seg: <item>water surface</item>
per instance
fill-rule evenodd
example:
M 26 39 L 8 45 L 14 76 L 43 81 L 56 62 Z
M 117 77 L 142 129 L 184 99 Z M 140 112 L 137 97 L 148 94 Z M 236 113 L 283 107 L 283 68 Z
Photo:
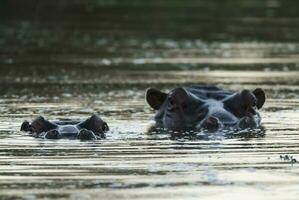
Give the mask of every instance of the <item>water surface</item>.
M 39 9 L 41 20 L 33 15 L 26 15 L 26 9 L 14 17 L 7 14 L 1 25 L 0 56 L 0 199 L 207 199 L 299 199 L 299 164 L 283 158 L 287 155 L 299 160 L 299 64 L 298 21 L 290 6 L 281 1 L 269 1 L 265 4 L 254 1 L 241 1 L 245 4 L 235 5 L 241 10 L 233 12 L 226 6 L 220 13 L 222 26 L 215 26 L 220 18 L 214 17 L 215 4 L 196 4 L 196 9 L 207 12 L 189 12 L 195 9 L 187 5 L 180 9 L 181 4 L 177 2 L 170 7 L 167 3 L 148 3 L 152 11 L 134 1 L 134 6 L 120 9 L 112 5 L 100 4 L 90 10 L 91 15 L 74 24 L 75 15 L 70 7 L 68 18 L 57 20 L 58 15 L 43 14 L 43 4 Z M 261 113 L 265 133 L 226 138 L 220 135 L 210 135 L 206 137 L 194 137 L 174 138 L 169 134 L 147 134 L 154 112 L 145 104 L 144 93 L 147 87 L 155 87 L 167 91 L 176 86 L 185 86 L 192 84 L 214 85 L 231 90 L 263 88 L 268 96 Z M 48 140 L 33 138 L 19 131 L 22 122 L 41 115 L 51 119 L 59 118 L 84 119 L 93 113 L 98 113 L 111 127 L 104 140 L 84 142 L 73 140 Z M 157 24 L 149 23 L 150 32 L 146 25 L 153 9 L 161 21 Z M 110 23 L 98 23 L 104 16 Z M 143 17 L 139 17 L 142 7 L 144 12 Z M 251 16 L 250 8 L 256 8 Z M 94 21 L 90 20 L 90 16 L 95 17 Z M 175 21 L 173 26 L 168 20 Z

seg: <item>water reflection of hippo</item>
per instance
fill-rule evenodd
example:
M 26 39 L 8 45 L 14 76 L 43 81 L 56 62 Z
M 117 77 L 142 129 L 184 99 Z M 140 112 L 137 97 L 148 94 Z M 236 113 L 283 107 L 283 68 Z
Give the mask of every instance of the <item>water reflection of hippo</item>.
M 154 88 L 149 88 L 146 93 L 146 101 L 151 107 L 157 111 L 155 116 L 156 126 L 166 128 L 172 130 L 199 130 L 204 129 L 210 131 L 215 131 L 221 128 L 227 127 L 240 129 L 255 128 L 260 125 L 260 116 L 256 110 L 262 107 L 265 101 L 265 94 L 262 89 L 258 88 L 253 91 L 243 90 L 240 92 L 234 92 L 223 90 L 213 86 L 193 86 L 191 87 L 181 87 L 171 90 L 168 94 L 160 91 Z
M 37 137 L 44 137 L 48 139 L 73 138 L 72 139 L 77 138 L 83 140 L 88 140 L 100 138 L 105 137 L 104 133 L 109 130 L 108 124 L 101 119 L 101 118 L 96 115 L 92 115 L 92 116 L 84 121 L 72 120 L 65 119 L 65 120 L 48 121 L 41 116 L 38 117 L 30 123 L 28 121 L 24 121 L 21 127 L 21 131 L 29 132 L 32 136 Z

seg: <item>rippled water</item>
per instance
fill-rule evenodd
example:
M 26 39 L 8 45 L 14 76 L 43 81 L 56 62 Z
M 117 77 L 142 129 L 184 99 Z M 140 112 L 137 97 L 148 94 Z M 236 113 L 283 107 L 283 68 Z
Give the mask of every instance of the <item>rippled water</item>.
M 74 32 L 69 38 L 65 37 L 73 30 L 72 23 L 63 22 L 56 26 L 65 28 L 58 34 L 58 29 L 50 30 L 55 20 L 38 26 L 26 21 L 11 19 L 2 24 L 0 43 L 0 183 L 0 199 L 200 199 L 299 199 L 299 164 L 288 159 L 285 154 L 299 160 L 299 44 L 295 36 L 298 30 L 297 19 L 275 11 L 275 3 L 283 1 L 267 1 L 269 17 L 256 14 L 257 18 L 227 18 L 224 24 L 232 22 L 230 29 L 221 27 L 210 36 L 202 35 L 203 29 L 197 32 L 201 37 L 194 36 L 192 30 L 197 30 L 194 22 L 190 23 L 191 32 L 184 23 L 190 19 L 202 18 L 202 23 L 207 24 L 202 15 L 184 15 L 178 25 L 183 26 L 184 30 L 174 28 L 183 38 L 171 37 L 171 24 L 163 30 L 155 29 L 153 33 L 147 33 L 143 24 L 150 12 L 146 11 L 144 18 L 133 20 L 129 17 L 136 15 L 137 10 L 127 16 L 128 25 L 118 25 L 122 22 L 114 21 L 113 25 L 92 22 L 79 25 L 81 32 Z M 173 138 L 168 134 L 152 134 L 148 132 L 154 112 L 145 104 L 144 93 L 147 87 L 156 87 L 166 91 L 176 86 L 192 84 L 212 84 L 229 90 L 253 89 L 257 87 L 263 88 L 267 95 L 267 100 L 261 111 L 262 121 L 265 130 L 264 134 L 228 138 L 222 136 Z M 73 140 L 48 140 L 33 138 L 19 131 L 22 122 L 41 115 L 50 119 L 61 118 L 85 118 L 96 112 L 109 124 L 111 129 L 106 135 L 106 139 L 88 142 Z M 245 25 L 240 25 L 242 20 L 249 20 L 257 29 L 248 31 L 249 37 L 266 38 L 268 34 L 271 41 L 249 39 L 243 36 L 246 31 Z M 105 36 L 101 37 L 95 33 L 100 30 L 100 35 L 109 30 L 115 35 L 120 34 L 119 28 L 127 28 L 124 35 L 131 34 L 132 37 L 116 38 Z M 162 24 L 175 15 L 168 9 L 167 15 L 161 15 Z M 287 24 L 281 31 L 282 35 L 275 35 L 278 23 Z M 218 40 L 228 35 L 236 36 L 236 40 Z M 266 20 L 269 25 L 266 32 L 260 24 Z M 272 12 L 278 16 L 280 20 L 268 19 Z M 243 8 L 259 5 L 255 0 L 255 4 L 245 5 Z M 143 37 L 144 34 L 154 35 L 156 37 Z M 141 31 L 142 37 L 133 37 Z

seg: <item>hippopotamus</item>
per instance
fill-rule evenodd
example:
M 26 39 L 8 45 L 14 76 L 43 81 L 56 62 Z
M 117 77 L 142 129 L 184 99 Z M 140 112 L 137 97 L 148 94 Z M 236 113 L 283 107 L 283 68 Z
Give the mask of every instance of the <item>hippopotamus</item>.
M 150 107 L 154 109 L 156 113 L 154 117 L 155 121 L 155 127 L 176 131 L 183 131 L 192 130 L 197 131 L 204 130 L 210 132 L 220 131 L 220 129 L 229 128 L 241 130 L 248 128 L 256 128 L 260 126 L 261 118 L 257 109 L 261 109 L 264 104 L 266 98 L 265 93 L 260 87 L 252 91 L 244 89 L 244 90 L 237 92 L 224 90 L 214 86 L 196 86 L 184 87 L 178 87 L 166 93 L 154 88 L 148 88 L 146 92 L 146 100 Z
M 67 138 L 71 139 L 90 140 L 97 139 L 105 137 L 104 133 L 109 130 L 107 123 L 103 121 L 100 117 L 95 114 L 83 121 L 81 120 L 74 120 L 66 119 L 56 120 L 50 121 L 45 119 L 44 117 L 40 116 L 35 119 L 30 123 L 28 121 L 24 121 L 21 126 L 21 131 L 29 132 L 32 136 L 37 137 L 42 137 L 48 139 L 54 139 Z

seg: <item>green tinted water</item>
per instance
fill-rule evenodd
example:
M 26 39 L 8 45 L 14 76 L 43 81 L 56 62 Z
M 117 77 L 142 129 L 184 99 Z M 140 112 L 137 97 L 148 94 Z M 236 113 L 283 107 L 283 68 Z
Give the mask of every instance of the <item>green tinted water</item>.
M 298 199 L 299 173 L 299 165 L 280 158 L 281 155 L 291 155 L 299 161 L 299 44 L 295 36 L 298 29 L 297 18 L 286 14 L 293 6 L 286 7 L 282 1 L 268 1 L 282 3 L 277 7 L 271 7 L 254 3 L 236 6 L 244 11 L 252 6 L 261 9 L 265 7 L 270 15 L 254 13 L 255 18 L 250 18 L 250 14 L 236 12 L 232 17 L 226 17 L 221 27 L 214 26 L 219 18 L 212 18 L 210 13 L 191 12 L 193 7 L 188 7 L 172 9 L 163 4 L 156 9 L 155 18 L 161 19 L 157 26 L 151 21 L 149 9 L 144 9 L 144 16 L 139 16 L 140 6 L 120 10 L 112 6 L 112 13 L 90 12 L 96 17 L 94 21 L 85 19 L 80 23 L 67 19 L 59 21 L 53 16 L 42 15 L 42 7 L 39 16 L 44 16 L 45 20 L 34 22 L 20 16 L 3 20 L 0 42 L 0 114 L 0 199 L 190 199 Z M 268 96 L 261 113 L 265 134 L 259 136 L 231 138 L 213 137 L 209 139 L 189 138 L 174 139 L 168 134 L 146 134 L 153 112 L 146 104 L 144 98 L 145 88 L 153 86 L 167 91 L 177 85 L 212 84 L 227 89 L 235 90 L 263 88 Z M 90 142 L 82 142 L 74 140 L 61 140 L 55 141 L 32 138 L 19 131 L 22 121 L 42 115 L 50 119 L 61 118 L 86 118 L 92 113 L 97 113 L 111 126 L 106 139 Z M 173 30 L 167 20 L 178 19 Z M 229 10 L 223 8 L 222 16 L 228 16 Z M 198 9 L 213 8 L 208 6 L 198 5 Z M 186 15 L 176 16 L 175 9 Z M 271 10 L 276 18 L 271 19 Z M 278 23 L 287 25 L 278 28 Z M 102 19 L 106 16 L 110 23 Z M 123 13 L 120 18 L 116 13 Z M 69 18 L 74 17 L 70 11 Z M 263 21 L 267 26 L 260 25 Z

